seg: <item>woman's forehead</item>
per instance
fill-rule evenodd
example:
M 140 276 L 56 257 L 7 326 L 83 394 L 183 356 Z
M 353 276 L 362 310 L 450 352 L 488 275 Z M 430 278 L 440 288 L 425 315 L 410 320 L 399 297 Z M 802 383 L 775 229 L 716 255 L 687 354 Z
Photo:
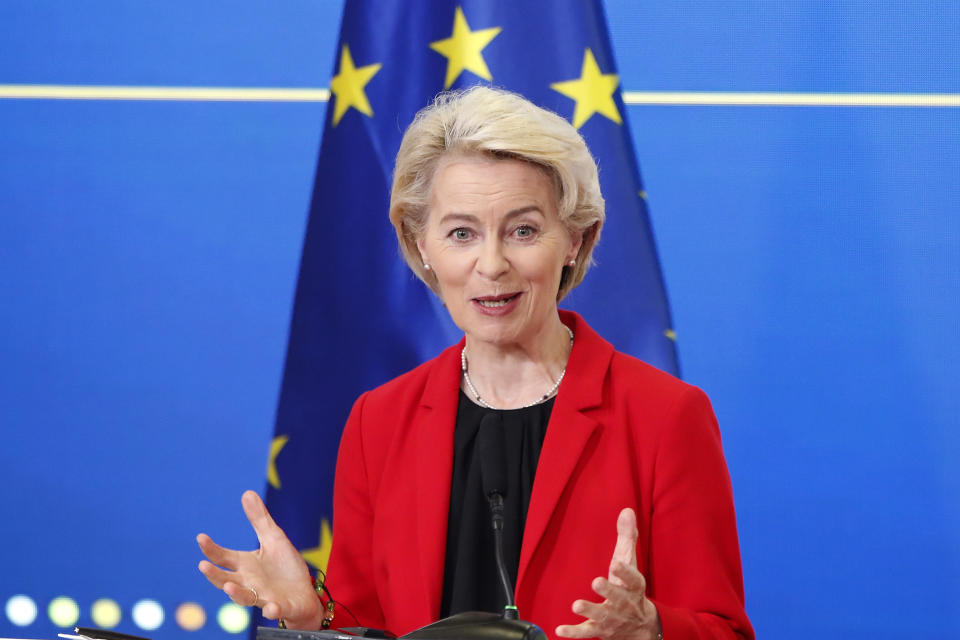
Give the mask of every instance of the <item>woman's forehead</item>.
M 448 160 L 437 167 L 431 190 L 431 207 L 466 206 L 486 207 L 501 204 L 512 204 L 516 200 L 528 200 L 545 208 L 555 208 L 556 204 L 551 181 L 541 168 L 528 162 L 514 159 L 498 159 L 479 157 L 462 157 Z

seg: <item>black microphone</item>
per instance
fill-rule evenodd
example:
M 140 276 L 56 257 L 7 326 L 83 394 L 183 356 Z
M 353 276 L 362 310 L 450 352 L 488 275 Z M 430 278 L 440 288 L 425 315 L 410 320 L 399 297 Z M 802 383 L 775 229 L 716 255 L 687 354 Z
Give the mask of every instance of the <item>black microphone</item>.
M 507 472 L 505 458 L 505 434 L 499 416 L 490 412 L 482 418 L 476 442 L 480 456 L 480 468 L 483 491 L 490 505 L 494 536 L 496 561 L 507 604 L 502 616 L 486 612 L 469 612 L 459 613 L 402 636 L 400 640 L 548 640 L 546 634 L 533 623 L 518 619 L 518 612 L 513 600 L 513 590 L 503 557 L 504 497 L 507 492 Z
M 483 491 L 489 504 L 494 535 L 495 558 L 500 579 L 506 599 L 503 617 L 507 619 L 518 619 L 518 611 L 513 598 L 513 588 L 505 564 L 503 550 L 504 498 L 507 492 L 507 474 L 505 456 L 506 449 L 505 436 L 500 418 L 495 413 L 486 413 L 481 420 L 478 435 L 478 444 L 480 455 L 480 466 Z

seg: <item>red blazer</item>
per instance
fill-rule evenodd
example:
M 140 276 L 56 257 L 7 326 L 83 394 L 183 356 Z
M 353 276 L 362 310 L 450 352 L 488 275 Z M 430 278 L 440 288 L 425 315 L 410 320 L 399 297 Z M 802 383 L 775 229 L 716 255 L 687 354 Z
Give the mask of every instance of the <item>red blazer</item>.
M 561 320 L 574 330 L 575 339 L 567 370 L 555 401 L 537 469 L 523 537 L 515 598 L 521 617 L 538 625 L 553 638 L 556 625 L 582 622 L 570 609 L 574 599 L 600 600 L 589 587 L 593 578 L 607 575 L 616 537 L 616 520 L 621 509 L 630 506 L 638 513 L 638 567 L 648 581 L 648 597 L 657 605 L 665 639 L 755 637 L 746 615 L 732 493 L 717 425 L 708 399 L 700 390 L 614 349 L 574 313 L 561 312 Z M 437 620 L 440 610 L 462 342 L 425 364 L 358 398 L 343 433 L 338 457 L 334 496 L 334 534 L 327 583 L 335 598 L 347 606 L 363 624 L 402 634 Z M 336 623 L 345 627 L 352 620 L 339 608 Z

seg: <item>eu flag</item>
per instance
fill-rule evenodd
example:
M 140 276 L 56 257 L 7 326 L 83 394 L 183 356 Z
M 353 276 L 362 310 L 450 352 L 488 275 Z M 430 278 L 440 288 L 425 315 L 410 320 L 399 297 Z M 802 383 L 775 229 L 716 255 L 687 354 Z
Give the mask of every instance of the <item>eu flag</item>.
M 366 2 L 346 1 L 301 265 L 268 476 L 267 503 L 275 518 L 314 568 L 325 568 L 329 550 L 333 471 L 340 433 L 355 397 L 432 357 L 462 337 L 441 304 L 404 264 L 387 215 L 393 163 L 403 132 L 416 112 L 443 90 L 487 82 L 511 90 L 571 120 L 585 138 L 599 164 L 601 188 L 607 203 L 607 221 L 594 255 L 597 264 L 561 306 L 576 310 L 617 348 L 675 374 L 677 369 L 668 307 L 619 86 L 619 81 L 600 1 L 559 3 L 549 0 Z

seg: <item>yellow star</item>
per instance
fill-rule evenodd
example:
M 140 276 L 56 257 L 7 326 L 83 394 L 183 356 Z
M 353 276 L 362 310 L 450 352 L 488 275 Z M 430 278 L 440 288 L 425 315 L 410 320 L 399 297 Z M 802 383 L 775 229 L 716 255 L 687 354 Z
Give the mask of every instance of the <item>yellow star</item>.
M 301 551 L 302 556 L 308 564 L 321 571 L 326 572 L 328 562 L 332 545 L 332 534 L 328 519 L 322 519 L 319 546 Z
M 378 63 L 356 68 L 348 47 L 345 43 L 342 50 L 339 73 L 331 80 L 330 89 L 335 98 L 333 125 L 336 126 L 348 109 L 352 107 L 364 114 L 372 117 L 373 112 L 364 90 L 365 87 L 383 65 Z
M 583 61 L 580 79 L 554 83 L 550 85 L 552 89 L 576 101 L 573 119 L 573 125 L 578 129 L 595 113 L 599 113 L 618 124 L 622 124 L 622 120 L 613 97 L 619 83 L 618 75 L 601 73 L 591 49 L 587 47 Z
M 271 442 L 267 468 L 267 479 L 269 484 L 275 489 L 281 489 L 281 484 L 280 479 L 276 467 L 276 458 L 289 439 L 289 435 L 281 435 L 275 437 Z
M 489 28 L 475 31 L 471 31 L 461 7 L 457 6 L 455 13 L 452 37 L 430 43 L 430 48 L 446 57 L 448 61 L 444 89 L 448 89 L 453 84 L 463 71 L 467 70 L 488 81 L 493 80 L 490 72 L 482 56 L 482 50 L 502 31 L 501 27 Z
M 676 332 L 672 329 L 667 329 L 663 332 L 665 336 L 672 341 L 676 341 Z

